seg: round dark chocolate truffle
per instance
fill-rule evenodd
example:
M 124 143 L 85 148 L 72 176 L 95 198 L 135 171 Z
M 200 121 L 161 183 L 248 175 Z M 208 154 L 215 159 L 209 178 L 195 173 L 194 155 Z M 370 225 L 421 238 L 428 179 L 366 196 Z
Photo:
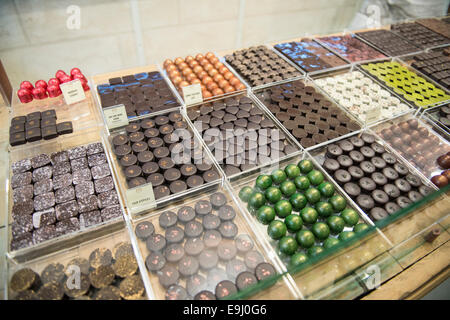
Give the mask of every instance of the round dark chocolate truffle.
M 366 212 L 370 212 L 370 211 L 374 206 L 374 201 L 370 196 L 363 194 L 361 195 L 359 195 L 356 200 L 357 204 Z
M 382 173 L 378 172 L 374 172 L 373 174 L 372 172 L 371 179 L 379 186 L 384 186 L 388 181 L 387 179 Z
M 391 165 L 397 162 L 397 159 L 390 153 L 386 152 L 381 155 L 381 156 L 383 159 L 387 164 L 391 164 Z
M 222 237 L 227 238 L 234 238 L 236 235 L 238 231 L 236 224 L 231 221 L 225 221 L 220 224 L 219 229 L 218 229 L 222 236 Z
M 178 216 L 178 220 L 182 223 L 186 223 L 193 220 L 195 217 L 195 213 L 194 209 L 188 206 L 184 206 L 180 208 L 177 213 Z
M 166 211 L 162 213 L 161 213 L 159 217 L 159 226 L 165 229 L 169 227 L 171 227 L 177 224 L 178 219 L 176 214 L 174 212 L 170 211 Z
M 388 216 L 388 214 L 384 209 L 379 207 L 374 207 L 376 208 L 371 209 L 370 214 L 372 218 L 376 221 L 382 220 Z
M 408 198 L 404 196 L 401 196 L 396 199 L 396 203 L 402 208 L 404 208 L 410 205 L 411 204 L 411 200 Z
M 384 208 L 389 215 L 391 215 L 400 210 L 400 208 L 396 203 L 392 202 L 389 202 L 384 205 Z
M 271 264 L 264 262 L 259 264 L 258 264 L 255 269 L 255 274 L 258 281 L 261 281 L 271 277 L 272 275 L 273 277 L 276 273 L 276 271 L 274 267 Z
M 194 300 L 217 300 L 215 295 L 211 292 L 206 290 L 203 290 L 195 295 Z
M 339 162 L 337 160 L 333 159 L 326 159 L 323 164 L 324 167 L 327 172 L 332 173 L 333 173 L 340 168 Z
M 359 180 L 359 185 L 363 191 L 364 192 L 369 193 L 376 189 L 376 183 L 371 179 L 367 177 L 364 177 Z
M 199 263 L 201 268 L 204 269 L 210 269 L 216 266 L 218 262 L 218 257 L 217 253 L 213 250 L 209 249 L 205 249 L 207 250 L 202 251 L 199 256 Z
M 344 189 L 347 194 L 353 198 L 359 196 L 361 192 L 361 191 L 360 187 L 356 184 L 351 182 L 344 184 Z
M 350 181 L 351 180 L 351 176 L 348 171 L 342 169 L 338 169 L 334 174 L 334 177 L 339 184 L 344 184 Z
M 257 265 L 265 261 L 263 257 L 259 252 L 255 250 L 251 250 L 246 253 L 244 257 L 244 261 L 246 265 L 249 270 L 254 271 Z
M 217 229 L 219 226 L 221 222 L 220 218 L 216 215 L 212 214 L 207 214 L 202 217 L 202 223 L 205 230 Z
M 210 196 L 210 201 L 212 205 L 215 209 L 217 209 L 226 204 L 227 200 L 226 195 L 220 192 L 216 192 Z
M 254 244 L 252 240 L 249 235 L 245 234 L 240 234 L 240 235 L 236 237 L 235 241 L 237 250 L 241 253 L 245 253 L 253 249 Z
M 368 161 L 364 161 L 360 163 L 360 167 L 367 176 L 369 176 L 374 172 L 376 171 L 376 167 L 370 162 Z
M 364 146 L 360 148 L 360 151 L 367 160 L 371 160 L 369 159 L 375 156 L 375 151 L 371 148 L 367 146 Z
M 206 247 L 210 248 L 215 247 L 217 247 L 222 240 L 222 237 L 220 233 L 216 230 L 208 230 L 204 233 L 203 237 L 203 241 Z
M 177 226 L 170 226 L 172 227 L 168 227 L 165 232 L 165 237 L 167 241 L 167 243 L 178 243 L 183 241 L 184 237 L 184 230 Z
M 363 177 L 364 177 L 364 173 L 362 169 L 358 167 L 354 166 L 352 166 L 348 168 L 348 171 L 352 179 L 352 180 L 357 181 Z
M 349 156 L 345 155 L 341 155 L 337 157 L 337 160 L 342 168 L 347 168 L 353 165 L 353 161 Z
M 146 245 L 148 250 L 154 252 L 158 251 L 162 251 L 166 246 L 167 242 L 164 236 L 160 234 L 154 234 L 150 236 L 149 236 L 146 241 Z
M 371 162 L 378 170 L 382 169 L 386 167 L 386 162 L 380 157 L 373 157 L 372 159 L 371 157 Z
M 165 300 L 187 300 L 188 296 L 186 289 L 179 285 L 175 284 L 176 285 L 171 285 L 167 290 L 165 294 Z
M 225 221 L 233 220 L 235 218 L 236 214 L 236 213 L 233 207 L 229 205 L 224 205 L 219 209 L 218 213 L 220 220 Z
M 151 272 L 155 272 L 160 270 L 165 266 L 166 262 L 166 260 L 163 254 L 159 252 L 153 252 L 146 258 L 145 262 L 147 269 Z
M 394 169 L 396 170 L 399 175 L 404 176 L 408 174 L 409 172 L 408 168 L 404 165 L 399 163 L 395 163 L 394 165 Z
M 216 286 L 215 290 L 215 294 L 218 299 L 222 299 L 226 297 L 231 296 L 236 293 L 237 293 L 237 288 L 235 284 L 232 281 L 228 280 L 224 280 L 220 282 Z
M 408 193 L 411 189 L 411 185 L 404 179 L 398 178 L 400 179 L 395 180 L 394 184 L 400 191 L 404 193 Z
M 210 202 L 206 200 L 201 200 L 195 203 L 195 212 L 200 215 L 205 215 L 211 213 L 212 209 L 212 206 Z
M 187 237 L 198 237 L 202 234 L 204 229 L 202 224 L 195 220 L 191 220 L 193 221 L 190 221 L 185 224 L 184 231 Z
M 395 185 L 391 184 L 387 184 L 383 186 L 383 190 L 391 199 L 395 199 L 396 198 L 400 195 L 400 191 Z
M 203 240 L 198 237 L 194 238 L 188 238 L 185 243 L 184 246 L 184 247 L 186 254 L 190 255 L 195 256 L 199 255 L 204 249 L 205 245 Z
M 399 175 L 398 175 L 397 171 L 390 167 L 387 167 L 382 170 L 383 175 L 389 180 L 392 181 L 398 179 Z
M 169 265 L 165 265 L 158 273 L 158 278 L 160 283 L 163 287 L 167 288 L 177 283 L 179 279 L 179 274 L 178 270 L 174 267 Z
M 258 281 L 254 274 L 250 272 L 246 271 L 239 274 L 236 279 L 236 283 L 237 287 L 239 290 L 243 290 L 257 283 Z
M 378 205 L 382 205 L 387 203 L 389 201 L 389 197 L 384 191 L 380 190 L 377 189 L 377 190 L 372 191 L 371 195 L 374 200 Z
M 223 240 L 219 245 L 217 248 L 217 253 L 220 259 L 225 261 L 229 261 L 235 257 L 237 253 L 237 249 L 233 241 L 229 240 Z
M 164 251 L 164 254 L 167 261 L 173 263 L 173 262 L 177 262 L 184 257 L 185 251 L 184 253 L 184 249 L 182 245 L 178 243 L 173 243 L 168 245 Z
M 343 154 L 343 150 L 337 145 L 333 144 L 327 147 L 326 156 L 329 158 L 336 158 L 341 155 Z

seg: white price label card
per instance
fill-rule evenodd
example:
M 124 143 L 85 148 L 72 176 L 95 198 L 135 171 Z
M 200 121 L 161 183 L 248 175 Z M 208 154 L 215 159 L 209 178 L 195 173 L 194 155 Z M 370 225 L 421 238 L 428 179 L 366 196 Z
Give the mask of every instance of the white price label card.
M 367 111 L 366 116 L 366 121 L 365 119 L 366 124 L 372 123 L 380 119 L 381 115 L 381 111 L 380 107 L 376 106 L 378 107 L 373 107 L 373 108 Z
M 156 203 L 153 190 L 153 185 L 150 183 L 144 185 L 132 188 L 127 190 L 126 194 L 128 202 L 128 206 L 132 214 L 133 213 L 137 213 L 146 210 L 151 209 L 156 207 Z
M 81 81 L 78 79 L 64 83 L 60 84 L 60 88 L 62 92 L 66 104 L 70 105 L 81 101 L 85 99 L 86 97 L 85 93 L 82 86 Z
M 109 129 L 113 129 L 119 127 L 125 126 L 129 124 L 129 122 L 125 107 L 123 104 L 119 104 L 121 105 L 118 105 L 106 108 L 103 109 L 103 113 L 108 127 Z
M 203 102 L 203 98 L 200 84 L 194 84 L 192 85 L 183 87 L 182 89 L 183 91 L 184 101 L 186 105 L 190 105 Z

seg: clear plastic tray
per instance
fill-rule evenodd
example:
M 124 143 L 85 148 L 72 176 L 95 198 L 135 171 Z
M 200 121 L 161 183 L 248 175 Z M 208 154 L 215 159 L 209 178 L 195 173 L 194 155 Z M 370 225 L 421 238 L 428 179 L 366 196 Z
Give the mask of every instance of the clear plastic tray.
M 126 133 L 125 126 L 121 128 L 118 128 L 111 132 L 109 132 L 107 138 L 105 136 L 106 146 L 112 160 L 112 165 L 119 184 L 120 189 L 124 199 L 124 205 L 130 212 L 130 204 L 127 195 L 127 190 L 130 189 L 123 169 L 118 158 L 114 152 L 114 146 L 112 141 L 117 135 Z M 218 173 L 218 179 L 222 178 L 220 170 L 206 151 L 201 141 L 188 122 L 182 111 L 183 121 L 187 122 L 186 135 L 182 135 L 182 140 L 187 141 L 190 139 L 190 141 L 195 141 L 197 146 L 193 152 L 197 153 L 197 151 L 202 154 L 201 163 L 208 163 L 212 165 L 211 169 Z M 155 197 L 155 207 L 163 206 L 170 202 L 187 196 L 213 183 L 204 181 L 202 185 L 190 188 L 188 187 L 186 190 L 160 198 Z M 142 120 L 147 119 L 153 120 L 159 116 L 167 116 L 172 113 L 177 111 L 164 111 L 153 114 L 141 119 L 131 121 L 130 125 L 134 123 L 138 123 Z M 138 207 L 133 210 L 133 215 L 139 215 L 139 213 L 149 208 L 142 207 Z M 181 165 L 175 164 L 175 168 L 181 167 Z M 171 152 L 169 156 L 170 157 L 174 156 Z M 192 158 L 190 158 L 190 163 L 192 163 Z M 145 137 L 144 140 L 148 140 Z
M 24 261 L 18 261 L 15 259 L 8 259 L 8 299 L 18 299 L 18 293 L 13 290 L 14 286 L 11 285 L 11 280 L 16 272 L 22 269 L 29 268 L 39 275 L 42 283 L 46 283 L 48 277 L 58 277 L 58 273 L 53 272 L 42 277 L 42 273 L 48 265 L 61 265 L 59 271 L 64 271 L 67 276 L 59 280 L 62 285 L 70 288 L 70 284 L 76 286 L 78 279 L 80 279 L 81 288 L 81 292 L 74 290 L 71 297 L 64 293 L 64 299 L 87 299 L 88 295 L 91 300 L 100 299 L 108 299 L 107 293 L 95 288 L 88 282 L 89 286 L 87 291 L 84 282 L 83 275 L 77 279 L 77 271 L 76 267 L 81 265 L 74 262 L 73 259 L 85 259 L 86 267 L 82 266 L 80 269 L 81 273 L 86 275 L 89 280 L 95 269 L 90 264 L 90 257 L 95 258 L 94 250 L 100 249 L 104 256 L 109 256 L 102 250 L 108 250 L 110 259 L 106 259 L 99 263 L 94 263 L 95 266 L 102 265 L 107 267 L 111 266 L 113 270 L 124 260 L 129 262 L 125 265 L 132 270 L 136 268 L 136 272 L 126 277 L 140 277 L 141 283 L 138 287 L 134 286 L 132 290 L 125 290 L 125 275 L 119 276 L 114 273 L 114 280 L 107 288 L 115 287 L 112 292 L 121 294 L 122 300 L 126 295 L 128 299 L 147 300 L 147 294 L 139 271 L 141 266 L 137 263 L 139 259 L 135 258 L 135 250 L 132 245 L 132 241 L 128 233 L 123 224 L 121 224 L 120 231 L 109 230 L 109 234 L 101 236 L 96 239 L 82 243 L 75 244 L 71 247 L 40 258 Z M 117 265 L 115 264 L 118 257 L 131 255 L 130 259 L 122 258 Z M 129 244 L 129 246 L 122 247 L 121 251 L 117 250 L 119 244 Z M 121 284 L 124 284 L 123 290 L 120 290 Z M 39 290 L 34 290 L 37 295 Z M 127 272 L 129 275 L 132 271 Z M 20 295 L 25 296 L 22 292 Z M 133 258 L 137 261 L 133 262 Z M 111 272 L 111 268 L 107 271 Z
M 10 152 L 10 164 L 7 166 L 10 168 L 12 164 L 23 159 L 28 159 L 40 154 L 46 154 L 50 155 L 51 153 L 69 149 L 75 147 L 98 142 L 102 143 L 114 184 L 114 188 L 118 193 L 118 205 L 123 213 L 123 208 L 116 180 L 111 167 L 111 159 L 107 151 L 105 144 L 100 135 L 97 129 L 89 129 L 75 135 L 72 135 L 52 141 L 52 140 L 44 142 L 35 146 L 28 146 L 21 148 L 15 149 Z M 7 181 L 8 193 L 8 217 L 9 221 L 8 234 L 8 252 L 11 257 L 22 257 L 27 258 L 41 256 L 60 249 L 72 241 L 89 237 L 103 229 L 108 225 L 119 223 L 124 218 L 122 216 L 88 227 L 81 228 L 77 231 L 70 233 L 27 247 L 12 251 L 9 245 L 12 239 L 11 229 L 11 225 L 13 218 L 11 214 L 13 202 L 13 193 L 10 185 L 11 181 L 9 177 Z M 12 170 L 10 170 L 10 177 L 12 176 Z
M 366 75 L 387 87 L 390 92 L 398 95 L 406 102 L 422 110 L 432 108 L 447 103 L 450 98 L 449 92 L 442 87 L 442 86 L 405 63 L 401 60 L 397 58 L 393 58 L 388 60 L 359 65 L 358 68 Z M 417 93 L 417 90 L 414 91 L 410 94 L 405 94 L 405 90 L 401 88 L 393 88 L 391 82 L 395 82 L 399 78 L 392 78 L 395 76 L 387 74 L 385 75 L 379 74 L 379 70 L 374 69 L 380 66 L 386 69 L 390 69 L 397 74 L 411 72 L 411 78 L 407 78 L 409 82 L 404 84 L 411 88 L 420 87 L 422 93 Z M 433 90 L 434 98 L 429 91 Z M 414 96 L 418 96 L 415 101 Z M 385 66 L 385 64 L 389 64 L 389 66 Z M 414 87 L 410 85 L 414 83 Z M 427 96 L 429 98 L 423 98 Z
M 440 174 L 445 170 L 437 164 L 437 158 L 450 152 L 450 142 L 434 130 L 438 129 L 431 121 L 427 123 L 425 118 L 419 119 L 410 114 L 387 121 L 370 128 L 375 132 L 395 150 L 403 159 L 407 161 L 429 179 L 436 175 Z M 408 125 L 408 121 L 417 123 L 417 129 L 413 129 Z M 405 127 L 406 132 L 399 128 L 401 125 Z M 394 134 L 391 130 L 399 130 Z M 426 141 L 423 139 L 429 139 Z
M 35 99 L 28 103 L 21 103 L 17 96 L 17 91 L 15 90 L 12 97 L 10 118 L 9 120 L 17 116 L 25 116 L 30 113 L 38 111 L 45 111 L 54 109 L 56 113 L 56 124 L 71 120 L 73 128 L 73 133 L 69 135 L 76 135 L 83 130 L 99 126 L 101 119 L 96 109 L 92 89 L 91 90 L 85 91 L 86 99 L 70 105 L 66 105 L 63 95 L 53 98 L 47 98 L 40 100 Z M 29 146 L 36 146 L 47 141 L 56 141 L 64 138 L 68 135 L 66 134 L 50 140 L 41 140 L 27 143 L 22 145 L 9 147 L 11 150 L 23 148 L 27 148 Z M 7 124 L 10 125 L 10 120 Z
M 334 195 L 341 195 L 346 201 L 346 208 L 352 209 L 356 207 L 352 201 L 318 164 L 307 152 L 300 155 L 293 156 L 280 162 L 278 166 L 268 166 L 261 168 L 260 172 L 249 175 L 244 175 L 230 179 L 230 181 L 235 197 L 239 199 L 240 208 L 249 216 L 251 223 L 264 240 L 265 242 L 269 243 L 273 250 L 277 252 L 283 264 L 285 269 L 295 270 L 295 266 L 290 264 L 290 256 L 280 252 L 278 247 L 279 241 L 269 237 L 267 226 L 258 221 L 254 209 L 249 209 L 248 205 L 243 200 L 239 198 L 239 193 L 243 188 L 248 186 L 253 188 L 257 177 L 262 174 L 271 174 L 272 171 L 279 168 L 283 169 L 289 164 L 293 164 L 297 165 L 302 159 L 311 160 L 315 169 L 322 173 L 326 181 L 330 182 L 333 186 L 335 190 Z M 358 213 L 358 223 L 364 223 L 369 226 L 373 226 L 373 222 L 362 212 L 355 211 Z M 311 259 L 320 257 L 322 258 L 333 252 L 332 247 L 327 250 L 323 250 L 321 254 L 315 256 L 314 254 L 310 256 Z M 318 246 L 322 245 L 323 240 L 316 239 L 313 246 Z M 299 246 L 295 253 L 303 252 L 307 254 L 307 250 Z M 303 229 L 312 230 L 310 226 L 303 222 Z M 326 218 L 319 216 L 317 222 L 326 222 Z M 342 231 L 352 231 L 352 227 L 346 226 Z M 337 238 L 337 234 L 330 233 L 329 238 Z M 295 236 L 296 231 L 292 233 L 288 232 L 286 235 Z M 315 205 L 308 202 L 307 207 L 315 207 Z M 298 210 L 292 209 L 292 214 L 298 214 Z M 325 197 L 321 197 L 321 201 L 327 201 Z M 281 220 L 276 217 L 275 220 Z M 344 244 L 346 241 L 342 241 Z
M 166 263 L 155 266 L 156 271 L 147 271 L 150 282 L 155 299 L 167 299 L 179 297 L 180 292 L 187 292 L 186 299 L 192 299 L 199 291 L 208 290 L 214 294 L 216 285 L 223 280 L 235 281 L 237 275 L 244 271 L 253 272 L 254 265 L 263 260 L 272 264 L 275 270 L 274 276 L 282 271 L 274 254 L 261 243 L 250 222 L 242 215 L 228 186 L 223 186 L 219 183 L 204 189 L 202 193 L 183 201 L 177 201 L 159 210 L 150 212 L 132 223 L 133 230 L 138 230 L 140 225 L 151 223 L 154 227 L 154 235 L 159 234 L 171 238 L 172 229 L 164 229 L 161 224 L 169 226 L 183 232 L 183 237 L 180 237 L 182 246 L 172 245 L 168 242 L 164 249 L 151 246 L 152 250 L 162 250 L 157 254 L 151 254 L 147 244 L 148 240 L 138 239 L 138 246 L 142 257 L 148 265 L 153 266 L 164 259 Z M 186 266 L 191 264 L 182 264 L 183 260 L 179 260 L 181 256 L 189 257 L 183 248 L 189 248 L 185 246 L 187 239 L 193 239 L 185 237 L 184 232 L 192 232 L 189 225 L 182 223 L 179 219 L 174 220 L 175 216 L 168 220 L 164 213 L 170 211 L 177 215 L 182 208 L 191 207 L 193 211 L 196 205 L 205 205 L 199 201 L 205 200 L 209 201 L 217 192 L 225 196 L 218 204 L 226 203 L 228 210 L 233 209 L 236 214 L 232 220 L 223 220 L 218 224 L 214 223 L 210 225 L 205 222 L 207 227 L 219 226 L 219 230 L 230 230 L 224 224 L 230 225 L 230 221 L 235 224 L 237 238 L 241 235 L 248 245 L 238 247 L 249 251 L 246 257 L 244 251 L 235 255 L 233 238 L 220 240 L 215 231 L 208 231 L 217 237 L 208 237 L 208 242 L 202 242 L 203 232 L 197 237 L 203 245 L 192 251 L 188 251 L 191 256 L 200 254 L 199 259 L 189 260 L 194 264 L 200 262 L 200 268 L 193 267 L 191 271 Z M 277 292 L 281 294 L 276 299 L 287 299 L 298 298 L 296 291 L 292 287 L 292 283 L 289 277 L 284 277 L 271 284 L 270 277 L 252 286 L 254 287 L 263 286 L 267 291 L 255 290 L 251 287 L 239 291 L 226 298 L 255 298 L 254 293 L 260 293 L 264 296 L 268 292 Z M 166 274 L 161 267 L 165 268 L 170 265 L 177 270 L 178 277 L 165 279 Z M 167 290 L 175 282 L 184 289 L 172 287 L 173 291 L 179 293 L 166 294 Z M 196 215 L 193 221 L 202 224 L 202 217 L 192 211 Z M 218 211 L 213 206 L 212 214 L 218 219 Z M 221 258 L 215 263 L 216 252 L 219 252 Z M 228 274 L 225 270 L 227 262 L 233 260 L 229 265 Z M 253 248 L 249 250 L 249 243 L 253 243 Z M 231 251 L 227 250 L 227 245 L 231 245 Z M 236 269 L 231 268 L 232 264 L 236 264 Z M 160 277 L 163 281 L 164 285 L 160 282 Z M 201 280 L 196 279 L 198 274 Z M 220 249 L 215 249 L 218 244 Z M 251 292 L 251 297 L 246 293 Z M 227 219 L 233 217 L 227 215 Z M 171 250 L 167 249 L 170 244 Z M 255 259 L 255 255 L 260 257 Z M 212 261 L 211 265 L 207 264 Z
M 105 85 L 109 86 L 109 79 L 112 78 L 121 77 L 129 75 L 133 75 L 142 74 L 141 77 L 150 72 L 159 72 L 162 78 L 172 93 L 174 97 L 175 101 L 178 105 L 173 107 L 170 107 L 164 110 L 152 111 L 147 114 L 134 116 L 128 116 L 129 119 L 138 120 L 136 119 L 144 118 L 150 114 L 157 113 L 163 111 L 173 111 L 179 109 L 183 102 L 181 98 L 176 90 L 170 81 L 166 76 L 164 72 L 156 65 L 147 65 L 149 66 L 139 67 L 123 70 L 103 74 L 99 74 L 92 77 L 92 82 L 95 86 L 94 91 L 94 95 L 97 106 L 99 113 L 103 115 L 103 109 L 99 93 L 99 86 Z M 123 87 L 126 87 L 125 83 Z
M 343 108 L 350 113 L 362 123 L 367 126 L 412 111 L 411 106 L 403 101 L 400 97 L 390 92 L 384 85 L 379 83 L 363 73 L 357 67 L 353 66 L 347 70 L 344 70 L 329 74 L 321 74 L 314 77 L 314 84 L 318 87 Z M 373 107 L 379 109 L 379 112 L 373 112 L 376 110 L 364 107 L 373 101 Z M 366 96 L 369 89 L 373 97 Z
M 226 176 L 235 176 L 245 172 L 256 170 L 264 164 L 277 162 L 281 159 L 288 157 L 292 153 L 297 152 L 302 149 L 277 120 L 266 108 L 262 107 L 255 97 L 251 94 L 236 94 L 228 98 L 238 100 L 244 97 L 251 99 L 252 106 L 261 113 L 261 120 L 267 119 L 273 123 L 273 127 L 268 129 L 274 129 L 278 131 L 270 133 L 273 137 L 277 132 L 281 141 L 283 141 L 284 148 L 282 152 L 272 147 L 270 138 L 262 140 L 263 145 L 270 146 L 270 156 L 259 158 L 259 153 L 255 154 L 255 159 L 250 159 L 252 151 L 256 149 L 247 150 L 245 146 L 241 152 L 237 152 L 235 155 L 229 154 L 228 150 L 235 146 L 231 142 L 225 146 L 224 150 L 216 148 L 219 137 L 209 135 L 207 130 L 202 130 L 204 124 L 197 120 L 197 117 L 203 114 L 199 111 L 213 106 L 215 102 L 220 103 L 226 103 L 227 99 L 214 99 L 214 103 L 207 103 L 200 105 L 187 107 L 186 116 L 189 122 L 190 122 L 204 142 L 205 149 L 209 150 L 214 158 L 220 166 Z M 266 138 L 262 134 L 258 134 L 258 138 L 252 136 L 251 131 L 244 132 L 248 129 L 242 129 L 242 134 L 237 135 L 237 130 L 242 127 L 235 126 L 232 130 L 224 130 L 219 127 L 212 127 L 208 129 L 218 128 L 214 134 L 223 134 L 230 139 L 238 138 L 236 147 L 244 143 L 244 137 L 247 142 L 254 142 L 259 144 L 259 137 Z M 249 159 L 241 159 L 243 152 L 249 153 Z M 211 115 L 214 119 L 214 111 L 210 111 L 207 115 Z M 231 162 L 226 162 L 231 157 Z M 239 168 L 234 164 L 240 164 Z M 204 141 L 205 137 L 209 141 Z M 239 110 L 244 112 L 243 108 Z M 281 139 L 284 134 L 285 138 Z
M 307 79 L 303 80 L 297 80 L 280 85 L 276 85 L 267 88 L 254 91 L 253 93 L 260 105 L 271 113 L 275 121 L 284 122 L 279 126 L 285 127 L 291 139 L 296 142 L 299 147 L 310 150 L 332 142 L 337 139 L 350 135 L 353 131 L 361 129 L 363 124 L 349 112 L 337 104 L 311 80 Z M 318 114 L 318 110 L 305 107 L 304 104 L 291 108 L 299 112 L 292 115 L 289 114 L 289 120 L 281 119 L 281 115 L 286 116 L 286 111 L 282 110 L 277 104 L 271 105 L 271 90 L 276 89 L 281 89 L 285 92 L 289 92 L 289 87 L 297 82 L 301 82 L 304 86 L 312 86 L 315 90 L 313 94 L 320 94 L 325 101 L 331 105 L 327 107 L 328 112 L 319 118 L 322 122 L 326 122 L 329 117 L 336 121 L 337 113 L 342 114 L 345 125 L 351 122 L 353 123 L 351 128 L 343 128 L 346 132 L 341 135 L 336 131 L 333 130 L 334 134 L 328 140 L 320 142 L 321 140 L 316 142 L 313 140 L 313 145 L 302 145 L 300 137 L 295 137 L 293 129 L 289 127 L 289 121 L 297 119 L 300 116 L 302 120 L 306 119 L 307 110 L 311 110 L 311 114 Z M 323 135 L 329 129 L 319 128 L 318 133 Z M 335 115 L 328 115 L 331 114 L 330 110 L 335 110 Z M 330 127 L 328 123 L 323 123 L 325 127 Z M 316 125 L 317 123 L 313 121 L 307 124 L 311 124 Z M 308 132 L 308 137 L 313 135 Z M 312 102 L 308 102 L 308 106 L 312 104 Z M 282 114 L 278 115 L 281 110 Z

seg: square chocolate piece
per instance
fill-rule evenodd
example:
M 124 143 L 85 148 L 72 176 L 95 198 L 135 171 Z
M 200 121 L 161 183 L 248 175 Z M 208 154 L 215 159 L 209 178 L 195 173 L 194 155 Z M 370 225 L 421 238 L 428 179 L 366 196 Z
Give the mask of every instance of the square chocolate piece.
M 13 174 L 20 173 L 31 170 L 32 166 L 31 160 L 29 159 L 23 159 L 12 164 L 12 170 Z
M 86 157 L 86 150 L 85 146 L 77 146 L 79 147 L 75 147 L 68 150 L 67 151 L 70 160 L 71 160 L 83 157 Z
M 16 132 L 18 133 L 14 133 L 10 134 L 10 145 L 12 146 L 16 146 L 21 145 L 26 143 L 26 136 L 25 132 Z
M 94 181 L 95 189 L 96 193 L 100 193 L 112 190 L 114 189 L 114 184 L 113 180 L 111 176 L 108 176 L 103 178 L 95 180 Z
M 55 209 L 56 219 L 59 221 L 67 219 L 74 217 L 78 215 L 78 204 L 76 200 L 72 200 L 67 202 L 66 202 L 56 205 Z
M 98 200 L 96 196 L 95 195 L 92 195 L 85 197 L 77 200 L 79 209 L 79 213 L 82 213 L 90 211 L 97 210 L 98 208 Z
M 53 177 L 53 186 L 54 190 L 57 190 L 71 185 L 72 183 L 72 175 L 69 173 L 65 174 L 59 175 Z
M 53 139 L 57 137 L 58 137 L 58 132 L 57 134 L 56 126 L 48 126 L 46 127 L 41 129 L 42 133 L 42 137 L 44 140 L 48 140 Z
M 102 222 L 102 218 L 101 214 L 99 210 L 95 210 L 93 211 L 92 211 L 80 214 L 79 218 L 80 224 L 81 226 L 88 227 L 96 225 L 101 223 Z
M 36 182 L 34 185 L 34 194 L 35 196 L 43 194 L 49 192 L 53 191 L 53 183 L 51 179 L 46 179 Z
M 92 178 L 90 169 L 86 168 L 87 169 L 82 169 L 75 171 L 73 171 L 73 184 L 75 185 L 81 183 L 85 181 L 91 181 Z
M 11 178 L 11 186 L 13 189 L 16 188 L 27 185 L 31 184 L 32 179 L 32 175 L 31 172 L 23 172 L 25 173 L 20 173 L 14 174 Z
M 105 177 L 110 176 L 110 169 L 108 163 L 105 163 L 100 165 L 92 167 L 91 170 L 93 179 L 100 179 Z
M 23 123 L 17 123 L 15 124 L 11 124 L 10 129 L 10 134 L 12 133 L 23 132 L 25 131 L 25 127 Z
M 11 124 L 15 124 L 20 123 L 25 124 L 26 120 L 26 116 L 17 116 L 11 119 Z
M 107 159 L 105 153 L 96 153 L 98 154 L 93 154 L 88 156 L 88 163 L 89 167 L 92 167 L 97 166 L 103 164 L 107 162 Z
M 98 198 L 99 206 L 100 208 L 104 208 L 109 206 L 114 205 L 119 203 L 118 198 L 117 192 L 115 190 L 111 190 L 109 191 L 108 191 L 98 194 Z
M 28 200 L 33 198 L 33 185 L 27 185 L 14 189 L 13 190 L 13 199 L 14 203 L 22 203 Z
M 50 155 L 52 165 L 56 165 L 58 163 L 65 162 L 69 161 L 69 159 L 68 155 L 66 151 L 58 151 L 60 152 L 55 152 Z
M 25 129 L 28 130 L 34 128 L 39 128 L 40 126 L 40 120 L 36 119 L 28 121 L 25 124 Z
M 11 234 L 13 239 L 19 239 L 26 235 L 26 234 L 31 232 L 33 229 L 32 216 L 25 216 L 28 221 L 26 224 L 23 220 L 21 224 L 15 221 L 11 224 Z
M 56 118 L 52 117 L 50 118 L 46 118 L 41 120 L 41 128 L 47 127 L 50 126 L 54 126 L 55 128 L 55 132 L 56 130 Z
M 79 170 L 88 168 L 88 162 L 86 157 L 82 157 L 80 158 L 74 159 L 70 161 L 72 170 L 74 172 Z
M 47 110 L 41 113 L 41 117 L 42 119 L 46 118 L 50 118 L 51 117 L 56 119 L 56 113 L 55 109 L 49 109 L 51 110 Z
M 34 207 L 33 200 L 31 199 L 29 199 L 25 201 L 20 203 L 14 203 L 12 209 L 12 217 L 15 219 L 16 216 L 25 215 L 31 215 L 34 211 Z
M 80 224 L 77 218 L 73 217 L 65 220 L 60 221 L 56 223 L 56 232 L 58 236 L 71 233 L 79 230 L 80 228 Z
M 101 214 L 103 222 L 117 218 L 123 215 L 119 205 L 115 205 L 103 209 L 101 210 Z
M 31 142 L 38 141 L 42 139 L 41 129 L 39 128 L 30 128 L 32 129 L 27 129 L 25 133 L 27 142 Z
M 56 231 L 56 227 L 53 225 L 48 225 L 33 231 L 33 241 L 35 244 L 49 240 L 56 237 L 57 235 Z
M 68 121 L 66 122 L 62 122 L 57 124 L 57 133 L 60 135 L 73 133 L 73 129 L 72 122 Z
M 37 112 L 33 112 L 26 115 L 26 120 L 28 121 L 33 120 L 37 120 L 35 119 L 40 120 L 41 118 L 41 112 L 39 111 L 35 111 Z
M 34 242 L 32 233 L 26 233 L 19 238 L 17 239 L 13 239 L 11 242 L 11 243 L 10 247 L 12 251 L 19 250 L 19 249 L 28 247 L 32 245 L 33 245 Z
M 88 195 L 92 195 L 95 193 L 94 190 L 94 185 L 92 181 L 83 181 L 75 186 L 75 191 L 76 197 L 77 199 L 85 197 Z
M 63 188 L 62 188 L 55 191 L 55 200 L 57 204 L 63 203 L 75 199 L 75 191 L 73 186 L 68 186 Z
M 33 230 L 33 217 L 30 215 L 20 215 L 15 218 L 13 224 L 17 226 L 18 228 L 19 226 L 24 230 L 15 230 L 19 233 L 29 232 Z M 20 235 L 18 234 L 14 234 L 13 232 L 13 237 Z
M 34 207 L 36 211 L 40 211 L 53 207 L 55 204 L 55 196 L 53 192 L 49 192 L 35 197 L 34 200 Z
M 101 142 L 96 142 L 98 143 L 92 143 L 86 146 L 87 156 L 91 155 L 104 152 L 103 146 Z
M 51 178 L 53 174 L 53 171 L 52 166 L 48 165 L 48 166 L 38 168 L 34 170 L 32 175 L 33 177 L 33 182 L 41 181 L 42 180 Z
M 41 154 L 32 158 L 31 159 L 31 165 L 33 169 L 35 169 L 41 167 L 42 167 L 51 163 L 50 157 L 46 154 Z
M 71 171 L 71 167 L 69 162 L 59 162 L 53 166 L 53 172 L 54 176 L 70 173 Z
M 56 217 L 54 208 L 48 208 L 50 209 L 35 212 L 32 216 L 33 225 L 35 229 L 38 229 L 44 226 L 53 224 L 56 220 Z

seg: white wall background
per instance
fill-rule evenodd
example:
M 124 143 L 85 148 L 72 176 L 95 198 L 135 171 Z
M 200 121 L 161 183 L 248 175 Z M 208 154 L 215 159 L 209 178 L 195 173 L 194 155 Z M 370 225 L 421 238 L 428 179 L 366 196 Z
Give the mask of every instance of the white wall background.
M 362 0 L 110 0 L 0 0 L 0 57 L 14 86 L 18 86 L 22 80 L 36 81 L 41 78 L 47 80 L 60 68 L 68 71 L 71 67 L 78 66 L 87 76 L 150 63 L 160 62 L 167 58 L 202 52 L 232 49 L 314 34 L 323 34 L 340 31 L 348 26 L 361 5 Z M 69 30 L 66 25 L 69 14 L 65 12 L 70 5 L 77 5 L 81 9 L 80 30 Z

